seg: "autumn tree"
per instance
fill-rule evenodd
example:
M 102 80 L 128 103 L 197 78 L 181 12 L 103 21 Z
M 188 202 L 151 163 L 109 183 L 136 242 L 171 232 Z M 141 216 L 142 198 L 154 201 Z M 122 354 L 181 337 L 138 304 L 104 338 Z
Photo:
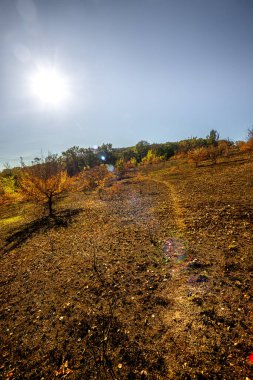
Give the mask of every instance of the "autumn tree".
M 102 164 L 100 165 L 89 169 L 85 169 L 80 173 L 79 178 L 81 181 L 81 187 L 84 189 L 93 190 L 100 186 L 104 179 L 108 177 L 109 172 L 106 165 Z
M 228 140 L 220 140 L 218 143 L 218 149 L 220 156 L 226 157 L 230 155 L 229 154 L 231 147 L 231 142 Z
M 83 170 L 78 177 L 79 187 L 79 189 L 84 190 L 97 190 L 98 193 L 101 200 L 102 193 L 105 188 L 111 184 L 114 178 L 114 174 L 110 171 L 108 169 L 108 165 L 102 164 L 93 168 Z
M 0 202 L 3 203 L 14 202 L 20 199 L 20 196 L 18 190 L 18 179 L 20 174 L 20 168 L 10 168 L 9 164 L 5 164 L 5 169 L 1 172 L 0 173 Z
M 126 170 L 130 170 L 132 171 L 136 169 L 137 168 L 137 164 L 138 164 L 136 159 L 137 158 L 133 157 L 124 164 L 126 165 L 124 165 Z
M 123 178 L 125 174 L 127 169 L 126 168 L 124 160 L 121 158 L 119 159 L 118 159 L 115 165 L 115 170 L 116 174 L 120 177 L 118 178 Z
M 17 186 L 15 177 L 13 175 L 9 175 L 7 176 L 1 176 L 0 179 L 0 203 L 12 202 L 17 200 L 19 198 L 17 190 Z
M 56 197 L 63 192 L 69 187 L 72 182 L 70 178 L 68 177 L 67 172 L 63 170 L 61 162 L 54 157 L 49 156 L 41 162 L 28 167 L 24 166 L 22 170 L 22 173 L 20 181 L 20 190 L 25 198 L 40 202 L 46 204 L 49 212 L 49 216 L 53 216 L 53 202 Z
M 216 164 L 217 162 L 218 157 L 220 156 L 220 152 L 218 146 L 212 145 L 207 148 L 209 159 L 213 162 L 211 163 Z
M 16 190 L 16 185 L 14 176 L 10 175 L 12 176 L 2 177 L 0 179 L 0 186 L 3 192 L 7 194 L 14 194 Z
M 247 142 L 242 143 L 240 146 L 240 150 L 243 152 L 252 152 L 253 150 L 253 127 L 250 129 L 248 129 L 248 137 Z
M 203 147 L 200 147 L 188 152 L 188 155 L 189 161 L 194 163 L 197 168 L 199 164 L 199 163 L 207 159 L 208 159 L 209 154 L 207 149 Z
M 162 156 L 158 156 L 156 152 L 150 149 L 148 151 L 146 156 L 142 158 L 142 164 L 153 164 L 158 163 L 164 160 L 164 157 Z

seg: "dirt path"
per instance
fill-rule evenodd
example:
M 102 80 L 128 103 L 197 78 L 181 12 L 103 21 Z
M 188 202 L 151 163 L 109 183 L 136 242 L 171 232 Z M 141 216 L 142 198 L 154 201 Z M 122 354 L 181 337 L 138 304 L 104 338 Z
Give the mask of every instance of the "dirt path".
M 206 372 L 206 378 L 211 377 L 210 368 L 204 370 L 205 367 L 202 362 L 197 371 L 192 368 L 194 354 L 197 352 L 199 357 L 207 353 L 203 344 L 205 340 L 205 328 L 201 322 L 199 316 L 199 307 L 202 299 L 208 291 L 207 276 L 201 265 L 195 257 L 187 239 L 185 232 L 186 228 L 184 216 L 184 210 L 181 200 L 173 183 L 159 179 L 159 172 L 154 176 L 150 176 L 143 179 L 154 181 L 158 186 L 166 189 L 167 193 L 167 201 L 170 205 L 172 210 L 170 221 L 165 221 L 168 228 L 168 239 L 165 240 L 165 253 L 169 257 L 170 273 L 171 277 L 166 290 L 167 294 L 173 295 L 173 302 L 170 308 L 164 311 L 163 318 L 165 323 L 168 327 L 168 331 L 163 337 L 163 341 L 167 348 L 167 359 L 170 364 L 168 374 L 168 378 L 183 378 L 186 373 L 193 378 L 204 378 L 204 372 Z M 166 242 L 168 242 L 169 246 L 166 253 Z
M 155 317 L 154 331 L 158 330 L 159 340 L 154 339 L 154 333 L 152 344 L 162 351 L 167 368 L 161 377 L 170 379 L 181 378 L 187 373 L 193 377 L 203 376 L 204 371 L 200 368 L 196 369 L 191 368 L 194 359 L 189 359 L 196 350 L 200 353 L 206 349 L 200 340 L 200 329 L 204 332 L 204 327 L 199 318 L 198 296 L 204 297 L 208 285 L 205 271 L 199 269 L 195 258 L 192 253 L 184 233 L 185 226 L 181 201 L 173 185 L 166 181 L 147 177 L 138 177 L 137 185 L 129 184 L 125 191 L 121 205 L 114 206 L 117 214 L 114 222 L 118 223 L 120 219 L 124 218 L 123 224 L 127 236 L 129 236 L 124 224 L 130 220 L 129 225 L 130 231 L 134 226 L 135 236 L 130 232 L 131 236 L 128 240 L 127 245 L 133 247 L 136 237 L 144 248 L 144 264 L 148 272 L 154 273 L 154 288 L 160 291 L 152 296 L 148 293 L 148 302 L 144 309 L 147 314 Z M 156 304 L 161 304 L 163 308 L 157 308 Z M 134 274 L 135 280 L 138 275 L 135 270 Z M 155 264 L 155 270 L 149 269 Z M 143 298 L 139 298 L 139 302 L 143 303 Z M 210 368 L 208 368 L 207 376 L 210 374 Z M 152 253 L 148 254 L 151 245 Z M 110 226 L 114 225 L 111 219 Z M 136 248 L 133 253 L 137 254 Z M 160 273 L 165 274 L 162 278 Z M 141 293 L 139 288 L 137 293 Z

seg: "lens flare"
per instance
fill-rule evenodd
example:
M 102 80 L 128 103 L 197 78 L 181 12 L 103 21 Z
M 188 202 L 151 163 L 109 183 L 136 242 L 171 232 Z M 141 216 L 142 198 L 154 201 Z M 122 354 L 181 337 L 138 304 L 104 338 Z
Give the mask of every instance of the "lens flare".
M 185 259 L 186 258 L 185 249 L 184 245 L 182 241 L 176 238 L 168 238 L 165 242 L 163 248 L 164 252 L 169 258 L 173 258 L 176 261 L 181 261 Z
M 113 172 L 114 170 L 114 166 L 110 164 L 107 164 L 107 169 L 109 172 Z

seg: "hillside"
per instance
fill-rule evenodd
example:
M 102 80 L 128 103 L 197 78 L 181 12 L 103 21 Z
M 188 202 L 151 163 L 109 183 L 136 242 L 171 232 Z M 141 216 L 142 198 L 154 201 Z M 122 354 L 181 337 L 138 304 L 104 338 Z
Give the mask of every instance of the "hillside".
M 252 368 L 248 358 L 253 349 L 252 344 L 253 320 L 252 316 L 253 208 L 253 162 L 232 157 L 229 161 L 210 166 L 194 167 L 182 161 L 174 160 L 149 166 L 104 190 L 100 198 L 96 192 L 75 192 L 59 199 L 57 219 L 43 216 L 38 205 L 23 203 L 2 206 L 0 211 L 1 281 L 1 341 L 3 357 L 0 368 L 3 379 L 208 379 L 250 379 Z

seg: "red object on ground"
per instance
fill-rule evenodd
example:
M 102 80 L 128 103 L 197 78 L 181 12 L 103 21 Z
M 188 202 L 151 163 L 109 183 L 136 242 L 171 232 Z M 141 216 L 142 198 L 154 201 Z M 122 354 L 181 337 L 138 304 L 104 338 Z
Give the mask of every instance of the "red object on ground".
M 250 353 L 249 357 L 248 358 L 249 362 L 252 363 L 253 363 L 253 353 Z

